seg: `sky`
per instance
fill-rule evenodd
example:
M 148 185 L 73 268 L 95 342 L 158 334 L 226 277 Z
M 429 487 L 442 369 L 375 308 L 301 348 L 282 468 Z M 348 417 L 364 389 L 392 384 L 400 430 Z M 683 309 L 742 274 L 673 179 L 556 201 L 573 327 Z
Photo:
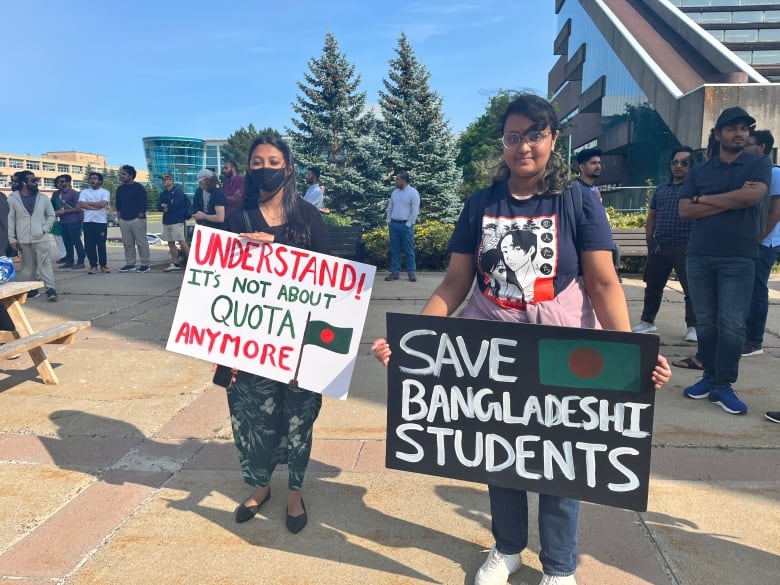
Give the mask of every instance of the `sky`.
M 552 0 L 398 0 L 394 2 L 331 0 L 232 0 L 226 3 L 198 0 L 135 0 L 126 3 L 109 0 L 27 0 L 7 3 L 2 10 L 5 24 L 0 40 L 5 57 L 7 82 L 0 98 L 0 152 L 37 156 L 47 151 L 74 150 L 107 155 L 109 165 L 131 164 L 144 170 L 143 136 L 183 136 L 221 139 L 252 122 L 257 128 L 274 127 L 284 134 L 294 115 L 292 107 L 311 60 L 321 57 L 326 33 L 333 32 L 341 50 L 362 80 L 358 90 L 366 92 L 368 104 L 376 104 L 401 32 L 405 32 L 419 61 L 429 70 L 431 87 L 442 97 L 444 114 L 454 132 L 461 132 L 484 112 L 490 95 L 501 89 L 528 90 L 547 95 L 547 74 L 555 60 L 552 50 L 557 28 Z

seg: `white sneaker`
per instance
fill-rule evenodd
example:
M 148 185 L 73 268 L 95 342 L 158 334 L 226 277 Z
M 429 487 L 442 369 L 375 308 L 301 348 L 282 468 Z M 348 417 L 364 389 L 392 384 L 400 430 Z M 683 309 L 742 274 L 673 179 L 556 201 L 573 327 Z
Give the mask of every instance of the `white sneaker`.
M 574 575 L 565 576 L 554 576 L 544 575 L 539 585 L 577 585 L 575 580 Z
M 696 329 L 695 327 L 688 327 L 687 330 L 685 337 L 685 341 L 692 342 L 696 342 L 698 341 Z
M 522 563 L 520 556 L 518 554 L 508 555 L 498 552 L 494 544 L 487 559 L 480 568 L 475 578 L 474 585 L 505 585 L 510 574 L 514 573 L 521 567 Z
M 163 270 L 163 272 L 167 272 L 176 271 L 180 270 L 180 267 L 173 263 L 171 263 L 168 267 Z
M 649 333 L 657 331 L 657 327 L 653 324 L 644 321 L 640 321 L 640 323 L 632 328 L 632 332 L 639 333 Z

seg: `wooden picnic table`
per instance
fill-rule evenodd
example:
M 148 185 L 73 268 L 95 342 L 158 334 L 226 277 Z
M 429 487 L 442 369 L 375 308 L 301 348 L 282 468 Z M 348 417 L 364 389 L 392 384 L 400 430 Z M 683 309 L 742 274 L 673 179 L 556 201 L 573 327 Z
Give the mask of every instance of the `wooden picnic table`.
M 46 344 L 72 344 L 77 332 L 91 325 L 90 321 L 67 321 L 39 331 L 34 331 L 25 314 L 22 306 L 26 301 L 29 292 L 43 287 L 43 283 L 39 281 L 13 281 L 0 285 L 0 302 L 5 308 L 15 327 L 15 332 L 1 332 L 0 341 L 5 341 L 0 347 L 0 359 L 8 359 L 26 351 L 33 361 L 44 383 L 57 385 L 59 381 L 50 363 L 42 346 Z

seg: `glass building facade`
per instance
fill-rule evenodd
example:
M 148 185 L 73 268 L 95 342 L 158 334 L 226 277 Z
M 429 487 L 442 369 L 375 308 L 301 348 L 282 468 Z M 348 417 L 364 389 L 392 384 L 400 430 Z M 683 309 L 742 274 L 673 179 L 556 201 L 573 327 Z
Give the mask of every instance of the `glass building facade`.
M 678 8 L 703 29 L 772 82 L 780 82 L 780 8 L 780 1 L 776 0 L 671 0 L 672 4 Z
M 175 137 L 160 136 L 143 138 L 144 151 L 148 166 L 150 179 L 159 185 L 162 174 L 168 172 L 173 175 L 175 183 L 183 188 L 185 194 L 192 196 L 198 187 L 197 176 L 198 171 L 204 168 L 212 168 L 219 175 L 222 168 L 222 152 L 221 148 L 225 141 L 220 139 L 204 139 L 185 137 Z

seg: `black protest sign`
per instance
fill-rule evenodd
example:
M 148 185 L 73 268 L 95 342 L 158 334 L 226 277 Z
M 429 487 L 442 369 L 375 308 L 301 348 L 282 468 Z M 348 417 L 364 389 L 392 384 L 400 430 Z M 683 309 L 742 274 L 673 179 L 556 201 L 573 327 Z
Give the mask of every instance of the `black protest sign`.
M 390 468 L 539 492 L 640 511 L 646 510 L 649 476 L 654 397 L 651 373 L 658 359 L 658 336 L 571 328 L 401 314 L 387 314 L 388 341 L 393 351 L 388 369 L 387 439 L 386 466 Z

